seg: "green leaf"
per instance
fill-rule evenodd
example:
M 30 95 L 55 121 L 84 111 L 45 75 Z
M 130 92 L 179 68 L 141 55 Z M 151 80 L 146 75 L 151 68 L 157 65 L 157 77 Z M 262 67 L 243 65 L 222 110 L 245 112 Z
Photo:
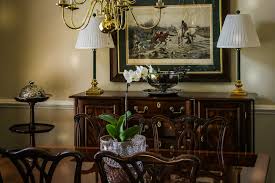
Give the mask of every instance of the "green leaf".
M 107 124 L 109 125 L 106 125 L 106 129 L 110 136 L 111 136 L 115 139 L 118 139 L 118 134 L 116 128 L 116 127 L 111 124 Z
M 126 115 L 124 114 L 125 115 L 121 115 L 118 121 L 117 127 L 118 133 L 122 133 L 124 131 L 123 127 L 125 123 L 126 119 L 125 121 L 126 117 Z M 130 111 L 128 111 L 126 112 L 127 116 L 127 118 L 128 120 L 131 116 L 132 115 Z
M 134 137 L 135 135 L 139 133 L 140 129 L 140 127 L 136 125 L 134 126 L 133 126 L 120 133 L 119 136 L 120 140 L 123 142 Z
M 129 119 L 132 115 L 131 111 L 127 111 L 126 113 L 127 115 L 127 119 Z
M 99 118 L 115 126 L 117 126 L 117 121 L 114 117 L 113 115 L 107 114 L 102 114 L 98 116 Z

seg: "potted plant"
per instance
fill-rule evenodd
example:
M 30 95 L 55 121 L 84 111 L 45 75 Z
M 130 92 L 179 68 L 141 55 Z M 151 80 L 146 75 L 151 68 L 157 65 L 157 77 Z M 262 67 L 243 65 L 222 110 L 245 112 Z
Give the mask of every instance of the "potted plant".
M 125 105 L 125 113 L 117 118 L 110 114 L 103 114 L 99 115 L 99 118 L 107 122 L 106 129 L 109 135 L 104 136 L 100 138 L 100 149 L 103 150 L 111 151 L 118 154 L 122 156 L 127 156 L 131 155 L 135 153 L 141 152 L 146 150 L 146 140 L 145 136 L 139 134 L 141 130 L 140 127 L 136 125 L 128 128 L 124 128 L 127 126 L 127 120 L 132 116 L 131 112 L 127 110 L 127 104 L 128 88 L 133 81 L 138 81 L 142 78 L 147 79 L 148 74 L 149 70 L 145 67 L 141 66 L 137 66 L 137 68 L 135 71 L 131 70 L 124 70 L 123 74 L 126 81 Z M 119 165 L 114 162 L 110 161 L 108 164 L 112 166 L 119 167 Z
M 106 129 L 109 135 L 102 136 L 100 139 L 100 150 L 112 151 L 113 152 L 120 155 L 121 156 L 129 156 L 139 152 L 143 152 L 146 151 L 146 140 L 145 136 L 139 134 L 140 130 L 140 128 L 137 124 L 131 127 L 125 129 L 125 124 L 127 120 L 131 117 L 131 112 L 127 111 L 125 114 L 121 115 L 118 119 L 113 116 L 114 115 L 107 114 L 103 114 L 99 115 L 99 118 L 107 122 Z M 115 167 L 120 168 L 119 164 L 110 159 L 106 159 L 107 164 L 113 167 Z

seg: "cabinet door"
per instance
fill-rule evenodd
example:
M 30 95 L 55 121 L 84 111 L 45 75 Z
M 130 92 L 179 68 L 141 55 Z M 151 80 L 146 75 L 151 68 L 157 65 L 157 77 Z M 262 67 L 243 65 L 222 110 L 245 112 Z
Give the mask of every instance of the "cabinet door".
M 246 105 L 248 105 L 244 102 L 224 101 L 208 101 L 202 100 L 204 101 L 198 101 L 197 104 L 197 114 L 199 117 L 206 118 L 211 118 L 217 116 L 221 116 L 226 118 L 229 122 L 229 126 L 227 129 L 224 144 L 224 150 L 227 151 L 246 151 L 251 148 L 250 147 L 250 141 L 249 143 L 250 135 L 250 129 L 251 127 L 246 119 L 247 113 L 246 109 L 247 109 Z
M 77 104 L 76 114 L 77 113 L 84 113 L 93 116 L 97 116 L 103 113 L 118 114 L 120 114 L 121 110 L 121 104 L 120 100 L 94 100 L 82 99 L 78 99 Z M 91 140 L 89 134 L 93 133 L 93 129 L 92 126 L 84 121 L 81 121 L 80 128 L 80 144 L 76 144 L 74 145 L 87 146 L 96 146 L 96 144 L 92 144 L 93 140 Z M 104 121 L 100 121 L 99 125 L 103 128 L 105 128 L 106 123 Z

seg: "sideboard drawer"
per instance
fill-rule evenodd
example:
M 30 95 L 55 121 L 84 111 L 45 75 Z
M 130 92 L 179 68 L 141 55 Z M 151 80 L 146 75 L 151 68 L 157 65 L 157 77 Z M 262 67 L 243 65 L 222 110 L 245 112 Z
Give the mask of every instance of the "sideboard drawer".
M 129 109 L 132 113 L 136 113 L 144 115 L 146 118 L 151 116 L 155 114 L 161 114 L 161 108 L 158 107 L 158 105 L 157 101 L 153 100 L 130 100 L 132 99 L 128 100 L 128 111 Z
M 143 114 L 146 118 L 150 117 L 154 115 L 160 114 L 171 117 L 176 117 L 182 115 L 188 114 L 191 115 L 192 113 L 192 102 L 189 100 L 177 100 L 173 101 L 169 100 L 159 100 L 161 99 L 155 100 L 142 100 L 144 101 L 138 100 L 133 100 L 129 99 L 128 102 L 128 110 L 132 111 L 134 113 Z

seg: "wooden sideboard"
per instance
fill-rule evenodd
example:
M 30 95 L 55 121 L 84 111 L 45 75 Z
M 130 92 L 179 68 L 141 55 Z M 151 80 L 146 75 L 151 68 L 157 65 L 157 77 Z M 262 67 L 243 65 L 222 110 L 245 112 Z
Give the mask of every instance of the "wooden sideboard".
M 179 93 L 178 96 L 163 96 L 159 97 L 151 96 L 141 91 L 139 92 L 128 92 L 128 109 L 133 113 L 138 113 L 143 115 L 144 117 L 149 118 L 153 115 L 160 114 L 173 118 L 182 115 L 194 115 L 203 118 L 210 118 L 216 116 L 224 116 L 229 122 L 229 135 L 226 136 L 226 140 L 225 149 L 237 151 L 254 152 L 254 119 L 255 121 L 254 112 L 254 101 L 257 94 L 250 94 L 247 96 L 231 96 L 230 93 L 206 92 L 187 92 Z M 104 113 L 114 113 L 119 115 L 124 113 L 124 102 L 125 92 L 121 91 L 105 91 L 101 96 L 88 96 L 84 93 L 81 93 L 70 96 L 70 98 L 74 98 L 75 102 L 75 114 L 80 113 L 84 113 L 95 116 Z

